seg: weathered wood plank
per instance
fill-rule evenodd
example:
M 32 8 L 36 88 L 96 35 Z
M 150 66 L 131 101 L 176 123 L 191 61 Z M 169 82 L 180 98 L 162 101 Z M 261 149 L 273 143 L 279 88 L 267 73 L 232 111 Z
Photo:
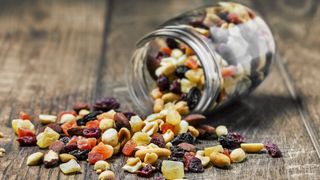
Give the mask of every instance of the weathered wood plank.
M 19 148 L 11 128 L 11 119 L 16 118 L 19 111 L 24 110 L 33 115 L 41 113 L 51 113 L 55 114 L 64 109 L 70 108 L 75 101 L 92 101 L 96 85 L 98 63 L 101 59 L 101 48 L 103 40 L 106 5 L 104 1 L 35 1 L 29 2 L 9 1 L 0 3 L 0 70 L 0 117 L 0 131 L 4 133 L 6 137 L 0 140 L 0 145 L 7 150 L 5 157 L 0 159 L 0 179 L 77 179 L 87 177 L 92 178 L 91 174 L 86 174 L 86 163 L 82 163 L 83 173 L 75 176 L 66 176 L 60 173 L 59 169 L 46 169 L 42 167 L 26 167 L 26 156 L 37 150 L 37 147 L 27 148 Z

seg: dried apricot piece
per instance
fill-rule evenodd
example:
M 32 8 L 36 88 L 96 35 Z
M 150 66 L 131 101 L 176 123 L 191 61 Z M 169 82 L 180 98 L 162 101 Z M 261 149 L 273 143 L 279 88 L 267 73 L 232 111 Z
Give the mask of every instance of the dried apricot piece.
M 137 146 L 135 142 L 132 140 L 128 140 L 130 141 L 127 141 L 122 150 L 122 153 L 127 156 L 131 156 L 132 155 L 134 151 L 136 146 Z
M 34 132 L 31 130 L 20 128 L 19 127 L 17 131 L 18 137 L 31 136 L 35 136 Z
M 19 118 L 23 120 L 31 120 L 31 116 L 28 114 L 22 111 L 19 113 Z
M 76 120 L 72 120 L 72 121 L 67 122 L 62 125 L 61 126 L 61 127 L 63 131 L 66 135 L 70 135 L 68 133 L 68 129 L 70 129 L 76 127 L 77 127 L 77 125 Z
M 100 143 L 92 149 L 89 153 L 88 156 L 88 160 L 90 164 L 94 164 L 98 161 L 107 159 L 111 157 L 113 153 L 113 147 L 109 145 L 106 145 L 102 143 Z
M 97 120 L 92 120 L 94 121 L 90 121 L 86 123 L 86 127 L 89 128 L 99 128 L 99 123 L 101 123 Z
M 175 126 L 171 124 L 167 123 L 163 123 L 165 124 L 161 125 L 161 132 L 164 133 L 170 129 L 171 130 L 174 132 L 175 128 Z
M 79 137 L 77 143 L 77 145 L 78 149 L 83 150 L 91 150 L 96 144 L 97 140 L 94 138 L 89 138 Z
M 197 69 L 198 67 L 198 63 L 191 57 L 189 57 L 185 63 L 185 66 L 189 67 L 191 69 Z

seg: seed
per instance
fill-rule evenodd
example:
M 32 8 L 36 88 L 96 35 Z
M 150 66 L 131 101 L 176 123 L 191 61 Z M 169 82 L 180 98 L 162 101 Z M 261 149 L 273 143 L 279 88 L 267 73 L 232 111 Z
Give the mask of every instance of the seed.
M 215 131 L 217 136 L 219 137 L 225 135 L 229 134 L 228 133 L 228 131 L 226 127 L 226 126 L 220 125 L 216 127 Z
M 216 166 L 221 168 L 225 168 L 230 166 L 231 164 L 230 158 L 224 154 L 217 152 L 212 152 L 210 155 L 210 161 Z
M 98 180 L 115 180 L 116 178 L 114 172 L 110 171 L 111 170 L 107 170 L 105 171 L 104 171 L 99 175 Z
M 183 119 L 187 121 L 189 124 L 190 125 L 195 126 L 205 121 L 206 119 L 206 117 L 200 114 L 191 114 L 189 115 L 184 118 Z
M 72 159 L 76 160 L 77 158 L 74 156 L 70 154 L 64 153 L 65 154 L 60 154 L 59 157 L 60 161 L 64 163 L 70 161 Z
M 250 153 L 257 153 L 261 151 L 264 147 L 264 144 L 260 143 L 243 143 L 242 142 L 241 147 L 245 152 Z
M 230 158 L 232 162 L 234 162 L 238 163 L 243 161 L 246 157 L 246 155 L 243 149 L 239 148 L 235 149 L 230 153 Z
M 27 160 L 27 164 L 28 166 L 39 165 L 42 161 L 42 159 L 44 155 L 42 152 L 37 152 L 35 153 L 34 153 L 28 156 Z
M 102 138 L 102 142 L 105 144 L 112 145 L 110 146 L 115 146 L 117 145 L 119 141 L 117 140 L 119 140 L 118 137 L 118 133 L 115 129 L 111 128 L 107 130 L 103 133 Z
M 205 157 L 206 156 L 210 156 L 210 154 L 213 154 L 211 153 L 216 152 L 223 153 L 224 151 L 223 147 L 220 145 L 215 145 L 215 146 L 204 148 Z
M 154 101 L 154 105 L 153 110 L 155 113 L 159 113 L 164 107 L 164 100 L 162 99 L 157 99 Z
M 175 126 L 179 124 L 181 121 L 181 115 L 175 110 L 169 109 L 166 117 L 166 122 Z
M 153 165 L 158 159 L 158 155 L 155 153 L 147 153 L 144 158 L 144 163 L 150 164 Z
M 101 160 L 97 161 L 94 165 L 94 170 L 96 171 L 100 171 L 100 172 L 110 169 L 110 164 L 108 162 Z
M 182 179 L 184 176 L 184 164 L 181 162 L 166 160 L 165 159 L 162 163 L 161 170 L 164 177 L 164 178 L 169 179 Z
M 164 94 L 161 98 L 164 102 L 164 103 L 177 101 L 178 99 L 179 101 L 180 97 L 178 94 L 170 93 L 172 92 Z
M 65 163 L 60 164 L 60 166 L 59 166 L 61 171 L 65 174 L 69 174 L 77 172 L 81 172 L 81 168 L 79 164 L 78 164 L 76 160 L 72 159 L 71 160 Z
M 57 116 L 52 115 L 40 114 L 39 117 L 41 123 L 43 124 L 47 124 L 56 122 Z

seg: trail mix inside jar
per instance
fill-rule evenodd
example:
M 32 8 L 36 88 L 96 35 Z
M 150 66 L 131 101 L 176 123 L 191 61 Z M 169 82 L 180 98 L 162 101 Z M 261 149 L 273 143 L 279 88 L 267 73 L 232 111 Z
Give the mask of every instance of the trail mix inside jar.
M 187 42 L 183 42 L 177 37 L 163 37 L 154 39 L 148 46 L 146 62 L 147 69 L 151 76 L 156 82 L 156 86 L 151 92 L 151 96 L 158 104 L 171 102 L 176 103 L 180 101 L 186 102 L 190 111 L 196 107 L 200 100 L 206 87 L 205 81 L 206 77 L 204 71 L 211 71 L 211 69 L 204 69 L 202 65 L 210 61 L 215 61 L 219 69 L 219 75 L 218 79 L 220 85 L 218 95 L 216 99 L 209 109 L 212 110 L 219 106 L 226 104 L 239 97 L 250 92 L 258 86 L 265 78 L 269 71 L 275 50 L 274 41 L 269 29 L 263 20 L 252 11 L 246 7 L 235 3 L 219 3 L 219 5 L 200 9 L 186 13 L 165 23 L 162 27 L 174 26 L 178 28 L 186 28 L 202 38 L 211 51 L 214 55 L 215 59 L 200 59 L 198 55 Z

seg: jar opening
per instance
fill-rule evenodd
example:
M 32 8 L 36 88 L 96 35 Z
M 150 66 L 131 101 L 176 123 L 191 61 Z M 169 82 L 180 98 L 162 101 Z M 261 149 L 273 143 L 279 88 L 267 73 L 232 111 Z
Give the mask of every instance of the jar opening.
M 131 65 L 128 70 L 127 80 L 130 94 L 135 104 L 138 106 L 141 113 L 151 112 L 153 105 L 153 100 L 149 93 L 156 87 L 156 81 L 157 75 L 156 69 L 159 65 L 160 61 L 157 61 L 157 56 L 159 56 L 159 51 L 163 44 L 169 38 L 182 43 L 189 47 L 197 58 L 203 70 L 204 78 L 202 93 L 196 105 L 191 112 L 198 112 L 205 113 L 210 107 L 216 99 L 218 95 L 220 87 L 220 80 L 219 65 L 216 61 L 217 55 L 210 48 L 202 37 L 195 33 L 190 29 L 188 27 L 179 25 L 180 26 L 167 26 L 161 29 L 155 31 L 149 34 L 139 41 L 137 48 L 132 58 Z

